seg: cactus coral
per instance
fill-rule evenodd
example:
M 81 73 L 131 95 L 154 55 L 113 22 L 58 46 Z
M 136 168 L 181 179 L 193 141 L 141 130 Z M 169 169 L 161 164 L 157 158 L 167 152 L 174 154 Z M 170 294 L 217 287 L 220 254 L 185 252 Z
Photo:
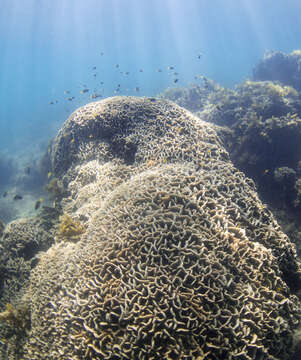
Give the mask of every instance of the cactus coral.
M 293 332 L 300 320 L 300 300 L 294 295 L 298 282 L 292 286 L 292 280 L 300 279 L 300 267 L 294 247 L 283 233 L 270 212 L 260 201 L 256 193 L 254 184 L 233 166 L 212 125 L 204 122 L 173 103 L 161 100 L 153 102 L 137 98 L 116 97 L 87 105 L 75 112 L 63 126 L 65 135 L 72 131 L 77 140 L 77 148 L 59 133 L 53 144 L 52 165 L 57 175 L 72 187 L 72 203 L 77 212 L 88 203 L 93 203 L 87 230 L 76 243 L 58 242 L 45 253 L 31 275 L 31 284 L 28 292 L 32 308 L 32 330 L 24 349 L 24 360 L 59 359 L 155 360 L 160 359 L 188 360 L 202 359 L 287 359 L 291 350 Z M 137 146 L 129 164 L 128 154 L 112 150 L 111 143 L 125 144 L 128 137 Z M 91 160 L 96 171 L 87 184 L 81 177 Z M 90 140 L 91 127 L 98 136 Z M 98 110 L 97 120 L 88 115 Z

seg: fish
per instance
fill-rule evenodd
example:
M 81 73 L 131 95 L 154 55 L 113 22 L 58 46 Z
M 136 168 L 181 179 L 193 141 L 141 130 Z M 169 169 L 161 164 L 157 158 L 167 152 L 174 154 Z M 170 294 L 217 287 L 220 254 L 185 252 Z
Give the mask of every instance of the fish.
M 125 71 L 125 75 L 129 75 L 129 74 L 128 70 L 126 73 Z
M 69 94 L 71 92 L 69 90 L 65 90 L 64 93 L 65 94 Z
M 134 91 L 137 92 L 139 92 L 140 88 L 139 87 L 135 87 Z
M 172 82 L 176 83 L 180 80 L 178 79 L 174 79 L 174 81 Z
M 118 68 L 119 68 L 119 64 L 116 64 L 115 67 Z
M 157 69 L 157 72 L 162 72 L 162 69 L 158 68 L 160 69 Z
M 92 75 L 95 77 L 98 75 L 95 73 Z
M 31 171 L 31 167 L 29 166 L 28 165 L 25 169 L 25 174 L 29 175 Z
M 16 194 L 13 199 L 14 201 L 23 199 L 23 198 L 20 194 Z
M 72 97 L 68 97 L 67 99 L 68 101 L 72 101 L 75 97 L 73 95 Z
M 100 85 L 103 85 L 105 83 L 102 81 L 101 80 Z
M 201 53 L 200 52 L 197 56 L 198 59 L 202 59 L 200 58 L 204 55 Z
M 8 195 L 8 192 L 6 190 L 2 195 L 3 199 L 4 198 Z
M 139 72 L 143 72 L 144 70 L 143 69 L 139 69 Z
M 96 66 L 94 66 L 93 65 L 92 70 L 96 70 Z
M 52 105 L 58 103 L 58 100 L 53 100 L 55 101 L 50 101 L 48 104 Z
M 89 92 L 89 89 L 87 88 L 83 89 L 79 92 L 82 94 Z
M 174 70 L 174 67 L 172 66 L 168 66 L 168 70 Z
M 43 200 L 42 196 L 40 199 L 36 201 L 35 205 L 34 209 L 35 207 L 35 210 L 39 209 L 40 206 L 43 201 Z
M 100 94 L 94 93 L 90 95 L 91 100 L 92 99 L 95 99 L 103 96 Z

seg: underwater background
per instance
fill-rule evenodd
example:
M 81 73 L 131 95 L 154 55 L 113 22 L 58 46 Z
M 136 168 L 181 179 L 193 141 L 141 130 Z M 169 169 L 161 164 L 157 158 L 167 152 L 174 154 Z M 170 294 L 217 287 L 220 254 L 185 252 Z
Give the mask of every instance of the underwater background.
M 187 0 L 151 0 L 147 1 L 129 0 L 62 0 L 45 1 L 29 0 L 21 3 L 17 0 L 2 0 L 0 18 L 0 42 L 1 46 L 0 65 L 0 151 L 9 155 L 19 152 L 30 151 L 33 145 L 45 145 L 73 110 L 89 101 L 93 92 L 105 97 L 119 94 L 144 96 L 154 96 L 170 86 L 184 86 L 201 80 L 193 78 L 197 75 L 203 75 L 227 87 L 232 87 L 250 76 L 252 68 L 268 49 L 289 52 L 300 47 L 300 19 L 301 3 L 296 0 L 264 0 Z M 79 93 L 86 88 L 90 91 L 85 93 Z
M 296 0 L 72 0 L 9 0 L 2 0 L 0 13 L 0 360 L 58 358 L 89 358 L 106 350 L 106 346 L 99 348 L 97 339 L 89 344 L 82 332 L 70 332 L 59 312 L 54 317 L 66 336 L 59 346 L 46 335 L 60 334 L 44 320 L 48 305 L 58 310 L 63 297 L 58 284 L 77 264 L 78 251 L 83 244 L 91 250 L 83 251 L 83 259 L 91 252 L 97 261 L 106 259 L 103 252 L 97 253 L 100 235 L 111 239 L 104 227 L 108 226 L 117 245 L 123 246 L 123 230 L 140 228 L 131 213 L 142 215 L 141 230 L 150 219 L 150 233 L 159 224 L 173 240 L 165 258 L 160 252 L 160 264 L 173 259 L 170 250 L 176 242 L 179 261 L 173 261 L 174 269 L 201 261 L 196 274 L 205 274 L 204 284 L 217 279 L 221 299 L 238 291 L 232 300 L 219 303 L 224 314 L 209 325 L 215 327 L 216 321 L 230 329 L 217 337 L 200 324 L 193 328 L 206 332 L 206 342 L 200 348 L 192 351 L 185 335 L 192 323 L 190 316 L 186 329 L 180 321 L 179 337 L 167 350 L 152 339 L 154 358 L 206 359 L 241 359 L 301 360 L 301 135 L 301 2 Z M 199 296 L 200 302 L 191 302 L 193 311 L 200 312 L 208 299 L 208 314 L 218 314 L 215 295 L 207 297 L 181 272 L 177 279 Z M 156 248 L 153 259 L 148 249 L 140 259 L 125 258 L 121 261 L 131 267 L 124 270 L 126 290 L 130 282 L 126 274 L 142 270 L 149 259 L 157 272 Z M 193 250 L 194 242 L 212 252 L 218 266 L 212 272 L 205 270 L 200 246 Z M 181 231 L 192 224 L 193 234 L 198 220 L 201 229 L 190 243 L 174 229 L 175 223 Z M 149 214 L 139 208 L 141 196 L 148 190 L 153 207 Z M 101 326 L 114 325 L 115 309 L 110 322 L 105 309 L 99 318 Z M 76 341 L 82 337 L 84 341 L 74 357 L 70 333 Z M 81 310 L 85 309 L 86 293 L 80 291 L 70 298 L 82 299 Z M 108 291 L 126 297 L 134 291 L 116 292 L 118 280 Z M 190 188 L 189 196 L 198 205 L 182 207 Z M 123 357 L 129 350 L 121 345 L 120 358 L 138 358 L 137 354 Z M 240 322 L 224 319 L 238 313 L 243 316 Z M 146 239 L 152 250 L 157 243 L 153 235 Z M 219 258 L 219 245 L 231 256 Z M 182 252 L 192 251 L 189 262 L 182 259 Z M 101 276 L 104 288 L 114 279 Z M 126 196 L 114 199 L 113 192 L 123 191 Z M 174 344 L 183 344 L 177 355 L 173 353 Z M 212 246 L 210 240 L 217 241 L 216 231 L 221 234 L 221 241 Z M 226 276 L 215 276 L 223 264 Z M 51 270 L 52 263 L 56 273 L 63 276 L 57 281 Z M 245 327 L 253 315 L 256 326 Z M 148 342 L 144 341 L 132 351 L 140 351 Z M 164 285 L 161 296 L 171 298 Z M 39 329 L 39 319 L 45 326 L 45 335 Z M 109 266 L 107 275 L 114 277 L 115 270 Z M 144 230 L 136 238 L 144 244 Z M 165 177 L 172 180 L 164 192 Z M 161 205 L 163 216 L 155 220 Z M 37 278 L 49 285 L 40 287 Z M 120 228 L 114 227 L 120 214 Z M 47 341 L 35 341 L 42 334 Z M 109 210 L 116 199 L 116 210 Z M 147 265 L 140 279 L 147 276 Z M 236 277 L 236 270 L 247 277 Z M 181 297 L 186 304 L 188 292 Z M 249 277 L 249 270 L 259 277 Z M 136 328 L 128 326 L 129 335 Z M 77 272 L 76 282 L 83 278 Z M 106 304 L 106 296 L 98 303 Z M 171 215 L 174 227 L 169 228 Z M 165 317 L 159 319 L 165 327 Z M 242 272 L 241 263 L 247 265 Z M 162 353 L 157 355 L 156 345 Z

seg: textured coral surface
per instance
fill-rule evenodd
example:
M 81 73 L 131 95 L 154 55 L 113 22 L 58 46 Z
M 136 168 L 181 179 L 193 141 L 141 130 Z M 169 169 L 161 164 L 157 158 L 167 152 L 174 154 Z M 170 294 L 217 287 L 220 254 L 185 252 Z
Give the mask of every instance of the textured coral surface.
M 291 350 L 292 332 L 299 322 L 300 304 L 291 281 L 299 277 L 299 270 L 294 247 L 283 233 L 269 211 L 259 200 L 253 183 L 232 165 L 213 127 L 171 102 L 147 98 L 117 97 L 89 104 L 79 109 L 67 120 L 54 142 L 51 154 L 53 171 L 66 187 L 70 195 L 62 201 L 63 210 L 84 221 L 87 229 L 76 242 L 58 242 L 43 255 L 38 265 L 32 272 L 28 294 L 31 300 L 31 332 L 26 344 L 24 359 L 115 359 L 238 359 L 287 359 Z

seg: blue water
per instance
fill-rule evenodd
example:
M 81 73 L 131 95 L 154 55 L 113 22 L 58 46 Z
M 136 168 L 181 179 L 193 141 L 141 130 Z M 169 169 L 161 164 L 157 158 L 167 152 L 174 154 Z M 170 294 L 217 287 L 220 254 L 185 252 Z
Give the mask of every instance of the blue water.
M 33 144 L 45 143 L 57 130 L 72 111 L 81 105 L 90 101 L 89 95 L 94 91 L 105 96 L 124 94 L 153 96 L 170 86 L 185 86 L 195 81 L 194 75 L 204 75 L 225 86 L 231 87 L 251 75 L 252 68 L 268 49 L 288 52 L 301 47 L 300 0 L 50 0 L 1 0 L 0 25 L 0 152 L 17 152 Z M 80 94 L 85 85 L 89 89 L 88 93 Z M 72 102 L 66 99 L 74 95 Z M 167 70 L 170 65 L 175 70 Z M 63 94 L 66 89 L 71 94 Z M 139 86 L 139 92 L 134 90 Z

